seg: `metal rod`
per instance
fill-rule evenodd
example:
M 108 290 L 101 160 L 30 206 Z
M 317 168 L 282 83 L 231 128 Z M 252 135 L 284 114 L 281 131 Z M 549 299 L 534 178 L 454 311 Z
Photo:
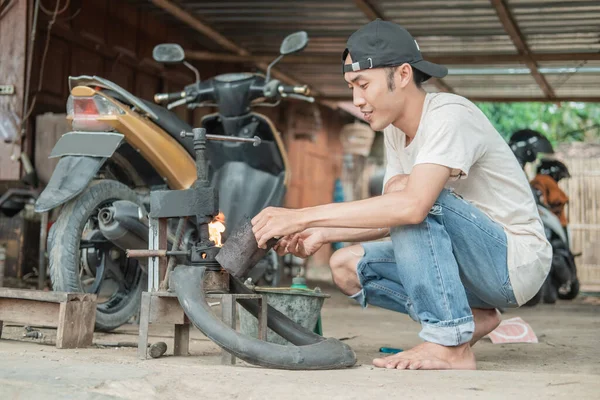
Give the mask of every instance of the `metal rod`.
M 188 251 L 176 251 L 160 250 L 130 249 L 126 251 L 126 253 L 128 258 L 135 258 L 156 257 L 179 256 L 184 255 L 188 255 L 191 253 Z
M 262 143 L 262 139 L 255 135 L 253 138 L 245 138 L 229 136 L 209 134 L 205 134 L 205 138 L 208 140 L 221 141 L 242 142 L 249 143 L 253 143 L 255 147 Z M 193 133 L 183 131 L 179 133 L 182 138 L 189 137 L 194 137 L 194 133 Z
M 195 159 L 197 174 L 197 182 L 203 186 L 209 186 L 208 175 L 208 166 L 207 161 L 205 156 L 206 144 L 206 128 L 193 128 L 192 133 L 193 140 L 195 153 Z
M 207 134 L 206 137 L 208 140 L 223 141 L 241 142 L 252 143 L 256 146 L 257 145 L 261 144 L 262 140 L 257 136 L 255 136 L 252 138 L 243 138 L 218 135 Z

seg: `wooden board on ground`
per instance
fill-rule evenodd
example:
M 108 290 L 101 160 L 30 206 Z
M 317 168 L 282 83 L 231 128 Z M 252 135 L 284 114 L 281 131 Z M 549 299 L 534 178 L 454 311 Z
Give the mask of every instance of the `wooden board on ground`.
M 0 288 L 0 328 L 5 320 L 21 324 L 57 327 L 57 348 L 78 348 L 92 345 L 96 311 L 96 295 L 92 294 L 53 292 Z

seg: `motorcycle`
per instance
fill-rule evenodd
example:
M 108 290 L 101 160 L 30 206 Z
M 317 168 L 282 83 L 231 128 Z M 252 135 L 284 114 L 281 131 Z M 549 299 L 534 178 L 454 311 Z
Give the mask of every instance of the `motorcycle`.
M 160 44 L 153 49 L 153 59 L 164 64 L 184 64 L 196 73 L 196 81 L 178 92 L 155 94 L 156 103 L 169 102 L 166 108 L 138 98 L 114 83 L 98 76 L 69 77 L 70 95 L 67 104 L 67 117 L 72 123 L 73 131 L 62 136 L 49 156 L 60 158 L 48 184 L 36 201 L 35 210 L 40 213 L 63 207 L 48 236 L 49 268 L 53 290 L 96 293 L 98 297 L 96 329 L 106 331 L 114 329 L 129 321 L 138 312 L 142 293 L 147 277 L 144 260 L 127 259 L 125 249 L 148 248 L 149 191 L 163 189 L 181 190 L 189 188 L 197 178 L 195 162 L 193 144 L 180 134 L 193 129 L 169 110 L 177 106 L 200 107 L 217 107 L 217 113 L 203 117 L 201 124 L 211 135 L 232 136 L 248 141 L 261 141 L 261 146 L 243 146 L 244 142 L 212 141 L 207 143 L 209 178 L 220 194 L 219 207 L 224 216 L 226 228 L 222 241 L 247 217 L 252 217 L 266 206 L 281 206 L 290 175 L 288 159 L 280 134 L 266 116 L 253 111 L 253 107 L 278 105 L 283 98 L 294 98 L 312 102 L 308 87 L 285 85 L 269 76 L 271 69 L 283 56 L 304 50 L 308 42 L 307 32 L 297 32 L 285 38 L 280 46 L 280 56 L 269 65 L 265 76 L 247 72 L 224 74 L 202 82 L 196 69 L 186 61 L 183 49 L 177 44 Z M 255 283 L 261 279 L 276 286 L 282 270 L 276 252 L 271 252 L 249 272 Z M 195 224 L 189 220 L 180 230 L 170 226 L 169 243 L 181 242 L 183 248 L 196 240 Z
M 575 256 L 570 249 L 571 242 L 568 230 L 563 228 L 559 219 L 542 200 L 542 194 L 532 186 L 532 190 L 544 228 L 546 236 L 552 247 L 553 253 L 551 269 L 549 274 L 544 283 L 536 295 L 525 304 L 529 306 L 533 306 L 543 299 L 544 303 L 554 304 L 558 298 L 568 300 L 574 299 L 579 293 L 579 283 L 575 261 Z M 514 132 L 508 142 L 523 169 L 527 163 L 534 162 L 537 158 L 538 153 L 552 154 L 554 151 L 551 144 L 541 133 L 527 129 Z

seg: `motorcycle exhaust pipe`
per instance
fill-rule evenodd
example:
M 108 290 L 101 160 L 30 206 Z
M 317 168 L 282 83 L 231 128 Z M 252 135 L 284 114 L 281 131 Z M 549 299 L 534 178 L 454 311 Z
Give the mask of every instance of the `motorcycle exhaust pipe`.
M 149 230 L 147 218 L 144 217 L 138 205 L 132 202 L 122 200 L 116 201 L 111 205 L 100 210 L 98 216 L 100 230 L 106 239 L 125 251 L 129 249 L 148 249 L 148 236 Z M 147 259 L 142 258 L 138 260 L 144 265 L 147 263 Z

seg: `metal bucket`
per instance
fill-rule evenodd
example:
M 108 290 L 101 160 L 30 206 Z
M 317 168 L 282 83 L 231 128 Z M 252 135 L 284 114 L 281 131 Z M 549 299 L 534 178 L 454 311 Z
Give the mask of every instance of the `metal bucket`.
M 270 305 L 297 323 L 314 332 L 325 299 L 331 296 L 320 292 L 319 287 L 314 290 L 306 289 L 284 288 L 263 288 L 257 287 L 253 290 L 259 294 L 266 294 L 268 305 Z M 258 323 L 256 318 L 242 307 L 238 304 L 238 310 L 240 318 L 240 332 L 251 337 L 258 337 Z M 267 342 L 285 345 L 291 344 L 288 341 L 277 334 L 270 329 L 267 329 Z

